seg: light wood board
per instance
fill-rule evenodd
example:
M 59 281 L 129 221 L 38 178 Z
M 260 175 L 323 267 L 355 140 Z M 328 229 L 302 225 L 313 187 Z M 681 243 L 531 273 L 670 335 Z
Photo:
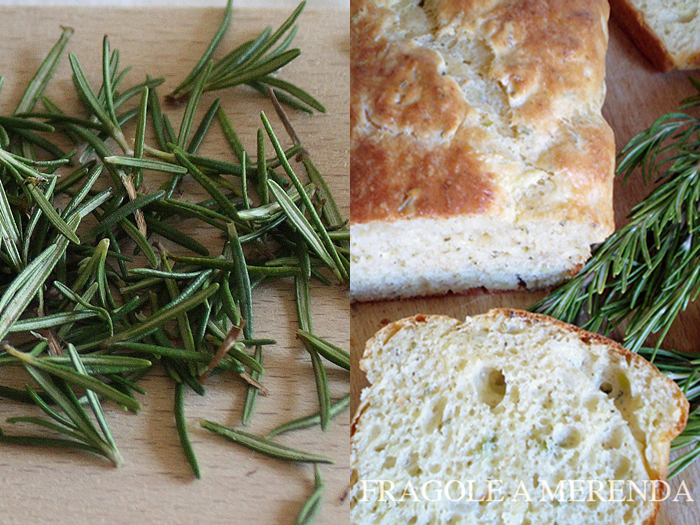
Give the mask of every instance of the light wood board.
M 645 129 L 662 114 L 676 109 L 682 99 L 695 93 L 687 78 L 689 73 L 677 72 L 666 74 L 654 72 L 613 20 L 610 26 L 610 44 L 607 60 L 607 96 L 603 114 L 615 132 L 618 152 L 633 135 Z M 352 392 L 353 412 L 357 406 L 361 389 L 367 382 L 357 368 L 366 340 L 386 323 L 418 313 L 449 315 L 459 319 L 469 315 L 475 315 L 496 307 L 528 308 L 543 296 L 544 292 L 524 292 L 491 294 L 479 292 L 469 295 L 452 295 L 443 297 L 369 303 L 355 303 L 351 307 Z M 670 501 L 664 503 L 658 525 L 696 525 L 700 520 L 700 464 L 696 464 L 672 482 L 672 493 L 675 494 L 680 481 L 685 480 L 696 503 Z M 700 303 L 695 303 L 679 318 L 665 342 L 665 347 L 694 352 L 700 350 L 700 324 L 698 320 L 700 313 Z M 636 179 L 624 185 L 618 179 L 615 190 L 616 223 L 622 224 L 631 207 L 649 193 L 640 180 Z
M 0 446 L 0 524 L 152 524 L 231 523 L 290 524 L 313 488 L 313 468 L 307 465 L 286 464 L 244 449 L 200 428 L 198 421 L 202 417 L 230 425 L 239 424 L 245 388 L 235 376 L 224 374 L 209 379 L 205 398 L 188 391 L 186 398 L 187 422 L 204 477 L 195 481 L 180 449 L 172 414 L 173 384 L 160 373 L 154 373 L 143 384 L 149 394 L 141 399 L 145 408 L 137 416 L 109 407 L 108 420 L 126 463 L 118 469 L 95 457 L 74 452 Z M 137 84 L 148 74 L 168 78 L 160 93 L 168 93 L 189 71 L 201 55 L 221 19 L 223 9 L 0 8 L 0 74 L 6 77 L 0 97 L 0 113 L 10 115 L 30 77 L 60 35 L 60 24 L 77 29 L 67 49 L 77 55 L 95 89 L 99 88 L 102 35 L 109 34 L 113 49 L 120 48 L 122 64 L 134 66 L 124 85 Z M 299 20 L 300 27 L 295 43 L 303 54 L 279 76 L 303 86 L 326 105 L 328 114 L 311 116 L 291 111 L 292 123 L 331 187 L 344 213 L 348 214 L 349 32 L 347 9 L 307 10 Z M 272 393 L 260 399 L 249 430 L 261 434 L 280 423 L 318 411 L 313 372 L 305 351 L 295 339 L 296 315 L 291 281 L 257 290 L 254 308 L 256 336 L 275 338 L 279 343 L 266 351 L 264 383 Z M 343 500 L 349 481 L 348 460 L 349 413 L 337 417 L 325 434 L 317 428 L 280 436 L 281 443 L 333 457 L 335 465 L 320 467 L 326 487 L 317 523 L 342 523 L 347 520 L 348 502 Z M 286 148 L 291 145 L 269 102 L 245 87 L 203 96 L 200 116 L 218 95 L 248 150 L 254 153 L 259 111 L 266 111 Z M 346 289 L 317 286 L 312 289 L 314 329 L 320 335 L 347 349 L 349 341 L 349 310 Z M 291 10 L 236 10 L 230 30 L 220 49 L 226 50 L 253 37 L 269 25 L 279 26 Z M 78 109 L 66 56 L 46 93 L 74 114 Z M 216 254 L 222 245 L 218 235 L 187 220 L 178 226 L 195 235 Z M 327 368 L 333 400 L 348 392 L 348 374 L 332 365 Z M 216 124 L 204 153 L 233 159 Z M 0 426 L 9 433 L 18 431 L 3 422 L 6 417 L 28 413 L 28 408 L 0 399 Z M 183 111 L 169 111 L 176 127 Z M 150 190 L 157 188 L 158 180 L 145 180 Z M 194 183 L 185 183 L 184 192 L 196 191 Z

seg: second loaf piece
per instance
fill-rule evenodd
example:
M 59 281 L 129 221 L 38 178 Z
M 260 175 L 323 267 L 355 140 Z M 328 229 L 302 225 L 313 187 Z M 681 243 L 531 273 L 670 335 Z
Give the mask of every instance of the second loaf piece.
M 354 299 L 363 300 L 457 292 L 482 287 L 497 290 L 540 287 L 554 284 L 573 274 L 590 255 L 590 244 L 604 240 L 613 231 L 612 184 L 614 165 L 614 142 L 611 130 L 601 116 L 605 90 L 604 79 L 608 10 L 607 0 L 352 0 L 351 139 L 351 293 Z

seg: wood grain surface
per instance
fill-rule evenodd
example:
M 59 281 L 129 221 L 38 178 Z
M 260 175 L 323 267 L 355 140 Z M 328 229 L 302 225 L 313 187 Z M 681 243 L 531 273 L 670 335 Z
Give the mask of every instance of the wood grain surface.
M 661 114 L 677 109 L 680 101 L 695 92 L 687 79 L 689 73 L 677 72 L 665 74 L 655 72 L 633 46 L 615 22 L 610 23 L 610 43 L 607 60 L 607 96 L 603 114 L 614 130 L 618 152 L 633 135 L 648 127 Z M 361 389 L 367 384 L 364 376 L 357 368 L 366 340 L 388 322 L 419 313 L 448 315 L 459 319 L 469 315 L 475 315 L 496 307 L 528 308 L 545 294 L 539 291 L 490 294 L 485 292 L 478 292 L 468 295 L 451 295 L 443 297 L 369 303 L 355 303 L 351 306 L 352 400 L 353 413 L 358 403 Z M 672 482 L 672 493 L 675 494 L 679 483 L 685 481 L 695 502 L 679 502 L 667 501 L 662 508 L 657 525 L 697 525 L 700 521 L 700 464 L 696 464 Z M 665 347 L 694 352 L 700 350 L 700 303 L 696 302 L 678 318 L 665 343 Z M 642 199 L 648 192 L 641 180 L 635 179 L 624 185 L 618 179 L 615 189 L 615 207 L 617 224 L 623 224 L 631 207 Z
M 307 465 L 286 464 L 238 447 L 199 427 L 201 417 L 238 426 L 245 388 L 234 376 L 223 374 L 210 378 L 204 398 L 188 392 L 185 400 L 188 424 L 202 472 L 202 480 L 194 479 L 179 446 L 172 412 L 173 384 L 160 373 L 153 373 L 143 384 L 149 394 L 141 399 L 145 408 L 137 415 L 124 413 L 110 405 L 107 417 L 126 463 L 117 469 L 98 458 L 74 452 L 0 446 L 0 523 L 5 524 L 290 524 L 313 489 L 313 468 Z M 0 113 L 11 114 L 28 80 L 60 35 L 60 24 L 77 29 L 67 49 L 77 55 L 95 89 L 99 86 L 102 35 L 109 34 L 113 49 L 120 48 L 122 64 L 134 66 L 125 82 L 136 85 L 148 74 L 168 78 L 160 93 L 170 90 L 187 74 L 201 54 L 222 17 L 222 9 L 0 8 L 0 74 L 6 77 L 0 97 Z M 331 187 L 344 214 L 348 214 L 349 44 L 348 10 L 344 9 L 307 10 L 300 19 L 296 44 L 304 53 L 279 76 L 302 85 L 327 106 L 328 114 L 313 116 L 291 112 L 292 123 Z M 254 305 L 256 336 L 274 338 L 279 343 L 266 351 L 264 382 L 271 394 L 260 399 L 249 430 L 261 434 L 282 422 L 318 411 L 313 373 L 309 359 L 295 337 L 296 315 L 291 281 L 258 289 Z M 349 505 L 344 497 L 348 484 L 349 414 L 336 417 L 326 434 L 315 428 L 280 436 L 282 443 L 333 457 L 335 465 L 320 467 L 326 487 L 317 523 L 346 523 Z M 218 95 L 248 150 L 255 151 L 255 133 L 260 124 L 259 111 L 266 111 L 286 148 L 291 145 L 269 102 L 248 89 L 242 88 L 203 96 L 200 115 Z M 314 331 L 346 349 L 349 343 L 349 308 L 346 289 L 320 286 L 312 289 Z M 291 10 L 236 10 L 231 28 L 220 49 L 228 49 L 255 36 L 268 25 L 279 25 Z M 46 93 L 65 107 L 78 111 L 66 56 Z M 222 242 L 217 234 L 186 221 L 177 226 L 194 235 L 218 254 Z M 348 389 L 348 373 L 329 365 L 328 372 L 332 399 L 344 396 Z M 203 153 L 232 158 L 217 125 Z M 10 434 L 5 417 L 27 413 L 27 407 L 0 400 L 0 426 Z M 192 182 L 182 187 L 186 198 L 201 198 Z M 146 178 L 146 186 L 152 190 L 160 184 L 157 178 Z M 177 127 L 183 108 L 169 112 Z

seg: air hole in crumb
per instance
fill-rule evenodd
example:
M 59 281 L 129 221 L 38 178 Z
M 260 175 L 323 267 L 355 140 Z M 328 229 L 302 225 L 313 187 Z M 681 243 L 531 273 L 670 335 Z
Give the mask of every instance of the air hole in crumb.
M 630 474 L 631 462 L 629 458 L 623 456 L 619 459 L 616 471 L 615 469 L 614 479 L 618 480 L 629 479 Z
M 396 457 L 390 456 L 385 459 L 385 460 L 382 466 L 382 469 L 390 469 L 394 467 L 396 463 Z
M 407 525 L 415 525 L 417 522 L 417 518 L 415 515 L 408 520 Z
M 624 432 L 622 428 L 617 428 L 612 431 L 610 436 L 606 443 L 603 444 L 604 448 L 609 449 L 617 449 L 621 447 L 623 443 L 624 439 Z
M 433 403 L 431 413 L 426 423 L 425 427 L 427 432 L 441 431 L 443 426 L 445 409 L 447 402 L 446 398 L 441 397 Z
M 576 448 L 580 443 L 582 439 L 580 431 L 575 428 L 569 427 L 565 427 L 563 428 L 557 429 L 555 439 L 559 447 L 565 449 L 569 449 Z
M 492 409 L 496 407 L 505 398 L 507 384 L 505 377 L 502 371 L 491 367 L 485 367 L 480 370 L 475 379 L 475 384 L 477 392 L 481 401 L 486 404 Z
M 613 391 L 613 387 L 611 383 L 607 382 L 603 382 L 599 387 L 600 391 L 604 393 L 609 395 Z

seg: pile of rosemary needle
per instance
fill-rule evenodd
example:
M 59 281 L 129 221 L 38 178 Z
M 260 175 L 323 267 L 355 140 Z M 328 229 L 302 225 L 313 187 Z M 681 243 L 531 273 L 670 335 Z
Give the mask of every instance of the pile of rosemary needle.
M 242 426 L 252 420 L 258 395 L 266 395 L 264 357 L 277 346 L 262 327 L 285 319 L 257 319 L 254 306 L 257 288 L 283 280 L 297 304 L 293 330 L 311 362 L 313 374 L 306 378 L 318 397 L 318 413 L 291 420 L 261 436 L 214 421 L 201 420 L 201 427 L 250 449 L 281 460 L 314 464 L 314 490 L 299 512 L 297 523 L 310 523 L 319 507 L 324 484 L 320 465 L 332 460 L 314 452 L 281 445 L 275 435 L 315 425 L 326 431 L 332 418 L 349 407 L 349 395 L 332 400 L 326 371 L 330 366 L 349 378 L 349 353 L 319 336 L 312 326 L 311 292 L 325 285 L 343 296 L 349 279 L 349 230 L 320 171 L 287 116 L 287 111 L 325 112 L 323 105 L 304 89 L 282 79 L 283 71 L 301 52 L 292 46 L 303 2 L 284 23 L 224 53 L 217 49 L 233 17 L 229 0 L 221 25 L 200 61 L 171 93 L 158 93 L 165 79 L 149 77 L 135 84 L 106 36 L 102 43 L 102 71 L 84 71 L 80 56 L 67 54 L 80 107 L 63 107 L 44 93 L 74 31 L 66 28 L 39 68 L 12 115 L 0 116 L 0 365 L 15 372 L 0 380 L 0 397 L 27 404 L 26 414 L 0 423 L 0 442 L 48 447 L 67 447 L 120 464 L 123 460 L 109 426 L 116 412 L 102 409 L 109 403 L 137 413 L 146 393 L 139 381 L 155 367 L 166 372 L 174 386 L 173 411 L 183 457 L 197 478 L 201 475 L 184 412 L 186 391 L 204 395 L 207 378 L 215 373 L 247 386 L 240 401 Z M 218 98 L 203 108 L 202 93 L 246 85 L 273 100 L 276 116 L 261 115 L 254 150 L 248 152 Z M 199 153 L 215 126 L 222 130 L 230 153 L 214 157 Z M 183 220 L 220 241 L 215 248 L 182 231 Z M 204 199 L 194 201 L 182 190 L 183 184 L 197 184 Z M 180 123 L 168 117 L 171 105 L 185 107 Z M 242 106 L 252 90 L 243 88 L 234 93 Z M 88 80 L 100 74 L 100 84 Z

